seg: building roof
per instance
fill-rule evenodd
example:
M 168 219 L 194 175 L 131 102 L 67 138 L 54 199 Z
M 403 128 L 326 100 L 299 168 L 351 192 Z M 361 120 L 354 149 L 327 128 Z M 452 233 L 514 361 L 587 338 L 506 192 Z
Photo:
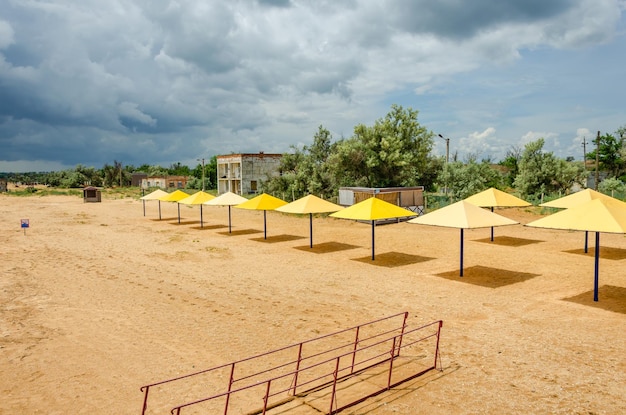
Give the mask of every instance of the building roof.
M 216 156 L 218 160 L 219 159 L 221 158 L 238 157 L 260 157 L 279 158 L 283 156 L 282 154 L 272 153 L 268 153 L 260 152 L 258 153 L 236 153 L 225 155 L 220 155 Z

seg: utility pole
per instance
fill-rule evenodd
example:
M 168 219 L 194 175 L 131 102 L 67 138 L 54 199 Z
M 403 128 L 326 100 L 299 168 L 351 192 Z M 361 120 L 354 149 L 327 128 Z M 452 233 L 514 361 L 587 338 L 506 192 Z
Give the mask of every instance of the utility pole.
M 446 165 L 448 165 L 449 161 L 449 146 L 450 140 L 449 138 L 445 138 L 442 134 L 438 134 L 438 136 L 444 140 L 445 140 L 446 144 Z M 447 196 L 448 192 L 447 183 L 444 183 L 444 188 L 445 190 L 444 192 Z
M 197 161 L 201 161 L 202 163 L 202 190 L 204 193 L 205 189 L 205 159 L 203 158 L 201 159 L 197 159 Z
M 586 137 L 583 137 L 582 148 L 583 146 L 583 166 L 586 170 L 586 146 L 587 142 L 586 141 Z
M 599 158 L 600 138 L 600 131 L 597 132 L 596 145 L 596 158 L 595 165 L 596 163 L 595 170 L 595 175 L 594 190 L 598 191 L 599 173 Z

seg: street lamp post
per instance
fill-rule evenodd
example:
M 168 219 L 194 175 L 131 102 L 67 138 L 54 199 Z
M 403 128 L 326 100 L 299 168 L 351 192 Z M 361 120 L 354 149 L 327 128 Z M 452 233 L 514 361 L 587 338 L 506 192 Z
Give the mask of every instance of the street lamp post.
M 438 134 L 438 136 L 444 140 L 445 140 L 446 144 L 446 163 L 449 163 L 449 146 L 450 140 L 449 138 L 445 138 L 442 134 Z
M 445 140 L 446 144 L 446 166 L 449 162 L 449 146 L 450 140 L 449 138 L 445 138 L 442 134 L 438 134 L 438 136 L 444 140 Z M 448 193 L 447 183 L 444 183 L 445 194 L 447 195 Z
M 197 161 L 201 161 L 202 163 L 202 190 L 204 193 L 205 189 L 205 159 L 203 158 L 201 159 L 197 159 Z

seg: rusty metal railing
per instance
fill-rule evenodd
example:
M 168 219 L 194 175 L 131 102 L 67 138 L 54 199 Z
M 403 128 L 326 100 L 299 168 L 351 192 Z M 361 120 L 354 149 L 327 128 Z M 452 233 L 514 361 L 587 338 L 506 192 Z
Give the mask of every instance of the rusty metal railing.
M 228 415 L 232 396 L 251 395 L 262 401 L 262 408 L 256 412 L 265 414 L 268 409 L 289 401 L 297 396 L 304 396 L 311 391 L 326 387 L 331 388 L 329 415 L 390 388 L 395 385 L 435 368 L 439 351 L 439 341 L 442 322 L 438 321 L 413 329 L 407 330 L 407 322 L 408 312 L 390 316 L 326 335 L 227 364 L 140 387 L 144 394 L 142 414 L 147 414 L 149 391 L 158 386 L 168 386 L 179 381 L 217 372 L 228 371 L 228 380 L 223 391 L 170 407 L 172 415 L 180 415 L 184 409 L 205 403 L 223 400 L 223 414 Z M 389 362 L 386 387 L 338 409 L 336 388 L 338 381 L 387 362 Z M 402 349 L 410 348 L 429 339 L 434 341 L 433 349 L 434 361 L 415 373 L 411 373 L 406 379 L 392 383 L 392 377 L 394 360 L 398 358 Z M 263 369 L 261 359 L 277 357 L 285 352 L 295 353 L 296 357 L 278 364 L 274 363 Z M 251 363 L 256 370 L 236 376 L 236 368 L 240 368 L 244 363 Z M 331 347 L 315 347 L 324 341 L 330 341 Z M 254 393 L 253 389 L 264 388 L 263 394 Z M 383 324 L 392 324 L 384 328 Z

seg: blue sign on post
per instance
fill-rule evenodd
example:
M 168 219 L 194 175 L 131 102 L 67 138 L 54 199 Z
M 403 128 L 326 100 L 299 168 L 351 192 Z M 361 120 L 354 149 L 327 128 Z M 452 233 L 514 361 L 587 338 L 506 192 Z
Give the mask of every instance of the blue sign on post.
M 24 230 L 24 235 L 26 231 L 26 228 L 29 228 L 29 219 L 21 219 L 21 228 L 25 229 Z

